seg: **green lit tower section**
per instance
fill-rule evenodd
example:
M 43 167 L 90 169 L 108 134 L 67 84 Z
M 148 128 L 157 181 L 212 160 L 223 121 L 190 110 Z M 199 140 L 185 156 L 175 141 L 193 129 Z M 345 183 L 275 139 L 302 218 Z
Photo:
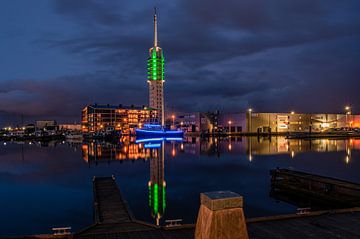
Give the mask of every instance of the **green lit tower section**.
M 164 141 L 161 148 L 157 148 L 151 149 L 150 168 L 150 179 L 148 183 L 149 197 L 149 206 L 151 210 L 151 214 L 155 221 L 156 225 L 160 225 L 160 220 L 163 216 L 165 211 L 166 205 L 166 183 L 164 179 Z
M 162 50 L 158 45 L 157 28 L 157 17 L 156 10 L 155 8 L 154 21 L 154 43 L 153 47 L 149 49 L 149 57 L 147 63 L 147 81 L 149 85 L 149 106 L 158 110 L 158 120 L 161 125 L 164 125 L 164 95 L 163 91 L 164 81 L 164 58 Z

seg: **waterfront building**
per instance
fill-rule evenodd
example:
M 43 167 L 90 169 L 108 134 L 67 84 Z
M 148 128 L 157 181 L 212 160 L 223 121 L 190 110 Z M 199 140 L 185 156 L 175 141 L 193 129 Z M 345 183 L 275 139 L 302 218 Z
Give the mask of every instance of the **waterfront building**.
M 248 111 L 247 112 L 233 113 L 219 113 L 217 118 L 216 126 L 213 131 L 209 130 L 208 132 L 242 133 L 275 133 L 308 132 L 322 132 L 332 130 L 346 130 L 352 128 L 360 128 L 360 115 L 338 114 L 331 114 L 323 113 L 317 114 L 297 113 L 293 112 L 283 113 L 267 113 Z
M 233 133 L 241 133 L 245 131 L 246 131 L 246 113 L 223 113 L 218 115 L 218 131 L 222 132 Z
M 323 113 L 317 114 L 297 113 L 293 112 L 283 113 L 267 113 L 248 111 L 247 112 L 231 113 L 221 113 L 217 112 L 213 113 L 203 113 L 199 112 L 187 113 L 178 113 L 174 114 L 174 118 L 168 120 L 173 127 L 180 128 L 187 133 L 230 133 L 234 134 L 249 133 L 273 133 L 310 132 L 322 132 L 336 130 L 342 131 L 356 128 L 360 130 L 360 115 L 340 114 L 331 114 Z
M 81 131 L 82 127 L 81 128 L 81 124 L 59 124 L 59 130 L 64 131 Z
M 329 114 L 325 113 L 319 114 L 307 114 L 291 112 L 287 113 L 256 113 L 250 111 L 246 113 L 247 132 L 260 133 L 275 133 L 298 132 L 322 132 L 330 130 L 353 128 L 357 128 L 360 127 L 360 115 L 336 114 Z
M 132 133 L 135 127 L 140 127 L 146 123 L 157 123 L 157 111 L 151 108 L 143 106 L 142 107 L 130 106 L 130 107 L 119 105 L 116 106 L 112 105 L 103 105 L 93 104 L 85 107 L 82 111 L 82 131 L 85 133 L 92 133 L 104 131 L 121 131 L 124 133 Z
M 54 120 L 37 120 L 35 123 L 36 129 L 39 130 L 44 130 L 49 129 L 54 130 L 58 128 L 58 125 L 56 121 Z
M 165 83 L 164 76 L 164 57 L 163 52 L 158 43 L 157 28 L 157 15 L 155 10 L 154 19 L 154 39 L 153 46 L 149 50 L 149 57 L 147 63 L 147 80 L 149 88 L 149 105 L 150 107 L 158 110 L 158 120 L 164 127 L 164 81 Z
M 178 113 L 174 116 L 174 120 L 172 120 L 170 124 L 175 125 L 175 128 L 179 128 L 183 131 L 189 133 L 206 133 L 213 132 L 213 129 L 217 128 L 217 118 L 218 114 L 209 112 L 205 113 L 198 112 L 195 112 L 191 113 Z

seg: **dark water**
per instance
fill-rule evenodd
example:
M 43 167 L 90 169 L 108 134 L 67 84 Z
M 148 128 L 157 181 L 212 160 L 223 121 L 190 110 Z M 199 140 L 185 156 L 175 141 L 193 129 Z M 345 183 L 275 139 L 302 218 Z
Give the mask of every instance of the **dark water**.
M 145 149 L 145 143 L 138 144 L 130 143 L 131 139 L 123 139 L 121 143 L 114 145 L 106 143 L 89 143 L 85 144 L 64 142 L 52 142 L 46 145 L 33 142 L 20 143 L 0 142 L 0 236 L 7 236 L 51 233 L 51 227 L 70 226 L 74 232 L 91 224 L 93 216 L 92 180 L 93 176 L 115 176 L 120 189 L 136 218 L 154 223 L 156 218 L 167 219 L 183 219 L 184 224 L 195 222 L 199 204 L 199 193 L 218 190 L 231 190 L 244 196 L 246 217 L 253 217 L 296 212 L 297 206 L 269 197 L 270 181 L 269 170 L 277 167 L 288 168 L 328 176 L 360 183 L 360 140 L 286 140 L 282 138 L 263 139 L 251 138 L 233 138 L 220 141 L 213 139 L 202 141 L 197 138 L 189 138 L 184 142 L 166 142 L 164 148 Z

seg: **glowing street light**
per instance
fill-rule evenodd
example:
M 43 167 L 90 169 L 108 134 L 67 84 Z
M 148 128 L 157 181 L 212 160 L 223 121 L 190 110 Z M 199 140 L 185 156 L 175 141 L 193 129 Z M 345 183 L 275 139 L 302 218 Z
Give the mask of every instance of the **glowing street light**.
M 347 105 L 347 106 L 344 107 L 345 111 L 346 119 L 346 126 L 348 126 L 348 115 L 351 115 L 351 107 Z
M 294 115 L 296 113 L 293 111 L 291 111 L 291 115 Z
M 254 109 L 250 108 L 248 109 L 249 117 L 249 130 L 250 134 L 252 130 L 252 124 L 251 126 L 252 121 L 251 123 L 252 119 L 252 114 L 251 114 L 253 110 Z
M 175 126 L 175 117 L 174 113 L 171 117 L 173 122 L 173 126 Z
M 232 121 L 229 120 L 228 122 L 229 126 L 229 134 L 231 134 L 231 127 Z

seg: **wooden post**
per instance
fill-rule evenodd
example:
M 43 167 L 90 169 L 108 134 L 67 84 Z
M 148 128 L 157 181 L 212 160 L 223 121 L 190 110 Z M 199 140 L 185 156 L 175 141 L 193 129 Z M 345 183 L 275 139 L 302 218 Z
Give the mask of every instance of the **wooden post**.
M 217 191 L 215 192 L 201 193 L 200 196 L 201 204 L 198 215 L 195 231 L 195 239 L 248 239 L 248 235 L 243 208 L 243 198 L 239 194 L 229 191 Z

